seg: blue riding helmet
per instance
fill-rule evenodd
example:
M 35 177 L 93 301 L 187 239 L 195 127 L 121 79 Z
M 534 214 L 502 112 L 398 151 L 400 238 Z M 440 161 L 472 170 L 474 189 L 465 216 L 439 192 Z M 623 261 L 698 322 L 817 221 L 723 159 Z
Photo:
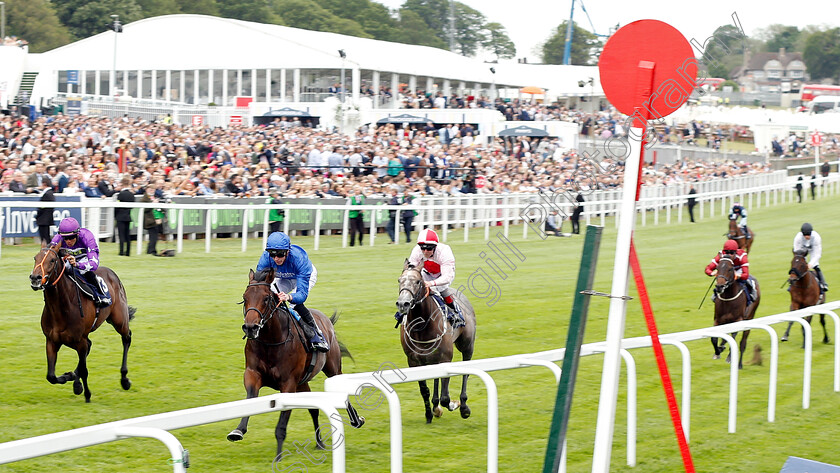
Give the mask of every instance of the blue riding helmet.
M 285 233 L 281 232 L 275 232 L 270 234 L 267 240 L 266 250 L 290 250 L 290 238 Z

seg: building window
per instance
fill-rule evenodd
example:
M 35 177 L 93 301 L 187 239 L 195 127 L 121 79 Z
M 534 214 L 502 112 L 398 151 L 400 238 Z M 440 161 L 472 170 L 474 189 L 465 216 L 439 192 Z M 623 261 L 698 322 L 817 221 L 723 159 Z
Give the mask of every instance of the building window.
M 764 77 L 765 75 L 763 71 L 755 71 L 754 73 L 754 77 L 757 79 L 765 78 Z
M 111 71 L 105 71 L 99 70 L 99 79 L 100 83 L 99 85 L 100 91 L 100 95 L 107 96 L 111 95 L 110 86 L 110 79 Z
M 793 71 L 789 71 L 788 75 L 792 78 L 801 78 L 804 76 L 803 71 L 799 70 L 791 70 Z
M 67 71 L 58 71 L 58 93 L 65 93 L 68 91 L 67 76 Z
M 781 77 L 781 74 L 779 70 L 771 70 L 767 71 L 767 77 L 773 79 L 777 79 Z

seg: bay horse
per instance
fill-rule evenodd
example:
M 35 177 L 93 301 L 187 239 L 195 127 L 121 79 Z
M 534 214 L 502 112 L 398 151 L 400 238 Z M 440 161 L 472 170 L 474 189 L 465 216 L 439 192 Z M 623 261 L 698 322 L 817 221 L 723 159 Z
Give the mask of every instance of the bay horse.
M 402 317 L 401 334 L 401 343 L 410 367 L 452 362 L 454 345 L 461 352 L 463 361 L 471 360 L 473 354 L 476 331 L 476 320 L 474 310 L 466 296 L 459 292 L 454 295 L 463 313 L 465 326 L 457 328 L 451 326 L 425 286 L 420 268 L 413 266 L 406 260 L 399 280 L 399 290 L 397 306 Z M 449 384 L 450 378 L 434 379 L 434 394 L 430 401 L 430 394 L 426 381 L 419 381 L 420 392 L 424 402 L 426 422 L 431 424 L 433 415 L 439 418 L 443 412 L 439 405 L 443 405 L 451 411 L 455 409 L 455 403 L 450 404 Z M 467 404 L 467 387 L 468 375 L 463 375 L 460 397 L 460 416 L 465 419 L 469 417 L 471 412 Z M 440 398 L 437 396 L 440 383 Z
M 756 299 L 748 307 L 746 291 L 736 278 L 736 274 L 732 260 L 726 257 L 722 257 L 718 265 L 714 291 L 716 295 L 715 301 L 714 326 L 723 325 L 740 321 L 753 319 L 760 302 L 760 289 L 757 281 L 755 281 L 756 293 Z M 740 350 L 738 365 L 739 369 L 743 368 L 742 360 L 750 330 L 743 330 L 739 346 Z M 718 337 L 710 337 L 715 352 L 714 359 L 718 359 L 725 348 L 723 343 L 718 347 Z M 731 348 L 727 361 L 731 363 Z
M 755 233 L 751 229 L 747 229 L 749 233 L 749 238 L 746 238 L 744 233 L 734 217 L 730 216 L 729 223 L 729 229 L 726 235 L 728 239 L 732 239 L 738 242 L 739 248 L 744 250 L 748 254 L 750 250 L 755 237 Z
M 289 309 L 285 303 L 281 303 L 270 287 L 276 275 L 274 269 L 256 271 L 250 270 L 248 285 L 243 295 L 244 322 L 242 328 L 247 339 L 244 350 L 246 365 L 244 383 L 248 400 L 257 397 L 262 386 L 266 386 L 284 393 L 310 392 L 309 381 L 322 370 L 329 377 L 342 374 L 342 356 L 351 356 L 348 350 L 338 342 L 333 327 L 337 319 L 336 313 L 331 319 L 318 310 L 310 309 L 312 315 L 330 346 L 329 353 L 309 352 L 304 336 L 293 322 Z M 281 411 L 275 430 L 277 445 L 276 461 L 282 458 L 284 441 L 291 410 Z M 249 417 L 243 417 L 236 428 L 227 435 L 228 441 L 238 441 L 243 439 L 247 429 Z M 325 449 L 319 430 L 319 409 L 309 409 L 316 432 L 316 448 Z M 348 401 L 346 407 L 352 427 L 360 428 L 365 421 Z
M 821 293 L 819 286 L 818 279 L 814 271 L 810 270 L 806 259 L 807 252 L 794 252 L 788 279 L 789 289 L 791 299 L 790 310 L 792 311 L 824 303 L 824 299 L 825 295 Z M 825 319 L 825 314 L 820 314 L 820 320 L 824 333 L 823 344 L 829 344 L 830 340 L 827 334 Z M 780 341 L 788 341 L 791 328 L 794 322 L 790 322 Z M 812 316 L 804 317 L 810 325 Z M 804 326 L 803 329 L 803 343 L 802 348 L 804 348 Z
M 89 335 L 106 321 L 122 336 L 123 353 L 120 371 L 122 388 L 127 391 L 132 384 L 127 376 L 127 356 L 131 341 L 130 321 L 134 318 L 135 308 L 128 306 L 125 290 L 115 271 L 101 265 L 94 273 L 103 278 L 109 289 L 112 301 L 110 306 L 97 310 L 92 299 L 83 296 L 78 284 L 86 290 L 85 283 L 75 281 L 72 267 L 64 260 L 65 254 L 56 244 L 40 249 L 35 258 L 35 265 L 30 277 L 30 285 L 33 290 L 43 290 L 45 303 L 41 319 L 41 328 L 46 338 L 47 380 L 52 384 L 63 384 L 73 380 L 73 393 L 78 395 L 84 392 L 86 402 L 90 402 L 91 392 L 88 386 L 88 372 L 86 360 L 92 345 Z M 58 351 L 63 344 L 77 351 L 79 360 L 75 370 L 56 377 L 55 370 Z

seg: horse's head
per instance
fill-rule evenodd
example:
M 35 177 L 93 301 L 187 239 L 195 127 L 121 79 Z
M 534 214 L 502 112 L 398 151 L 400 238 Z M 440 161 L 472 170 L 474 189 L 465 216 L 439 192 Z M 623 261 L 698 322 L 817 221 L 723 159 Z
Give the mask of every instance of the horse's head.
M 401 315 L 406 315 L 410 310 L 413 307 L 424 298 L 427 293 L 420 269 L 414 266 L 406 259 L 404 265 L 403 272 L 398 280 L 399 284 L 399 292 L 396 304 Z
M 40 290 L 55 284 L 63 275 L 65 268 L 63 257 L 63 250 L 59 250 L 56 244 L 51 246 L 41 249 L 35 257 L 35 264 L 32 272 L 30 275 L 30 285 L 33 290 Z
M 261 270 L 256 273 L 250 269 L 249 278 L 249 283 L 243 295 L 243 303 L 244 321 L 242 327 L 246 337 L 249 339 L 257 339 L 260 331 L 277 310 L 280 304 L 276 296 L 271 290 L 270 286 L 274 279 L 275 272 L 273 268 L 266 270 Z
M 729 257 L 725 256 L 721 258 L 717 268 L 717 272 L 715 284 L 715 292 L 718 294 L 722 294 L 735 280 L 735 273 L 733 261 Z
M 793 254 L 794 254 L 789 272 L 789 282 L 792 283 L 800 279 L 808 273 L 808 264 L 806 259 L 807 251 L 794 251 Z

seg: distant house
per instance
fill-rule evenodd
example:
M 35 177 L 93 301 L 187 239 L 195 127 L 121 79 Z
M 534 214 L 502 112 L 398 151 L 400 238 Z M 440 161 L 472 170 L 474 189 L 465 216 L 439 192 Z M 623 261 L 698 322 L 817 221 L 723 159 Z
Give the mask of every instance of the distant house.
M 743 87 L 745 91 L 774 92 L 785 92 L 798 90 L 800 85 L 807 80 L 807 70 L 801 52 L 787 52 L 781 47 L 778 53 L 760 53 L 752 54 L 745 50 L 743 64 L 732 72 L 730 76 Z

